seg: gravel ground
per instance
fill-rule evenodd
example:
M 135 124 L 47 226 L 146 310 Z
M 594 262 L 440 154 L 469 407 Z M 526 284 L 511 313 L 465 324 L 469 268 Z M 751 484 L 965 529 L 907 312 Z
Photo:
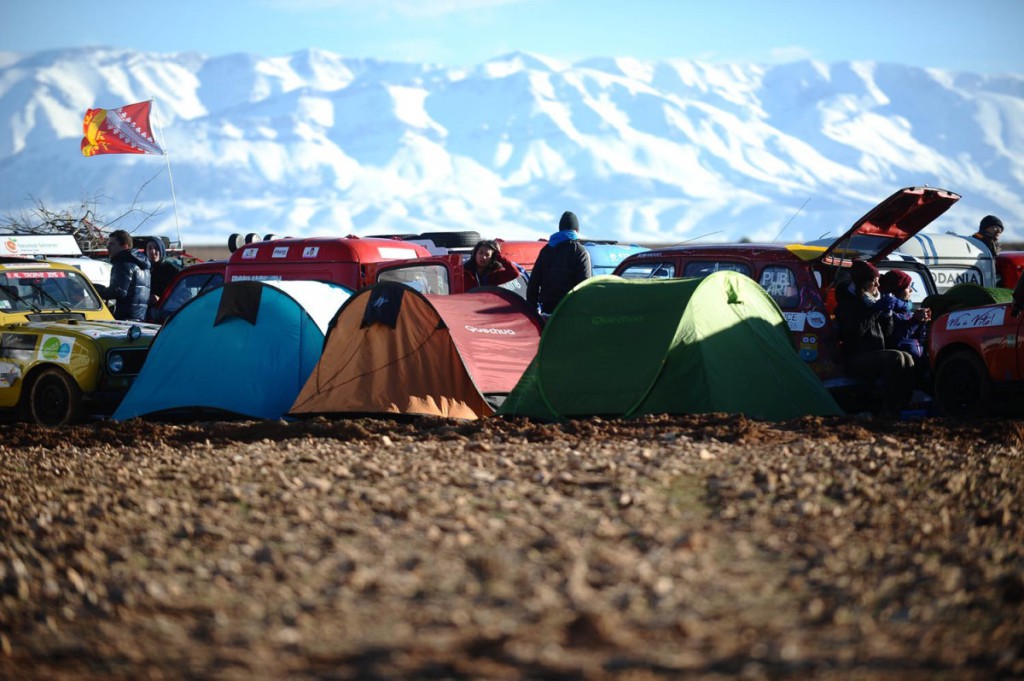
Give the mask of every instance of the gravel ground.
M 771 425 L 728 414 L 615 421 L 588 419 L 555 426 L 497 418 L 467 423 L 436 419 L 170 424 L 101 422 L 59 430 L 7 425 L 0 450 L 0 679 L 371 679 L 398 678 L 497 679 L 1024 679 L 1024 543 L 1021 430 L 1017 420 L 893 422 L 869 419 L 806 419 Z

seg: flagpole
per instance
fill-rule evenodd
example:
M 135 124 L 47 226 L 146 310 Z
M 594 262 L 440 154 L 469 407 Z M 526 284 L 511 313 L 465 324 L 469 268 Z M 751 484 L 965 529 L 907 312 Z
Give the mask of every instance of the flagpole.
M 159 123 L 159 117 L 154 116 L 154 122 L 160 134 L 163 151 L 167 167 L 171 195 L 175 218 L 175 223 L 179 247 L 183 247 L 180 232 L 180 224 L 179 220 L 171 170 L 168 150 L 162 128 Z M 151 97 L 150 101 L 155 103 L 155 98 Z

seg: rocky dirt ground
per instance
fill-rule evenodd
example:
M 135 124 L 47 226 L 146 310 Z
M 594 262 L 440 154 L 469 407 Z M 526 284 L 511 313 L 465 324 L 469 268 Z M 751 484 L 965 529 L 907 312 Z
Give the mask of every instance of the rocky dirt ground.
M 736 416 L 706 415 L 618 421 L 593 419 L 554 425 L 492 419 L 469 423 L 433 419 L 169 424 L 100 422 L 59 430 L 7 425 L 0 445 L 0 679 L 369 679 L 400 678 L 495 679 L 983 679 L 1024 677 L 1024 476 L 1020 423 L 1007 418 L 967 423 L 932 419 L 910 422 L 847 418 L 767 424 Z

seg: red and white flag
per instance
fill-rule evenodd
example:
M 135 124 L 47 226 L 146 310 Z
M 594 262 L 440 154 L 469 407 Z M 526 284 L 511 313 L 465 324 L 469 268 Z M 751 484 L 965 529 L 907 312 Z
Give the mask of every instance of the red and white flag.
M 115 109 L 88 109 L 85 115 L 83 125 L 84 136 L 81 142 L 82 154 L 86 157 L 103 154 L 119 154 L 123 153 L 164 155 L 164 153 L 153 137 L 150 121 L 151 100 L 122 106 Z

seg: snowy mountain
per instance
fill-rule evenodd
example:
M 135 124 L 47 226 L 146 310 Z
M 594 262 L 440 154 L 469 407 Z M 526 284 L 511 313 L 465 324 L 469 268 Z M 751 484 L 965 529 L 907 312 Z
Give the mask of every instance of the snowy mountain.
M 575 210 L 587 237 L 641 242 L 810 240 L 843 231 L 871 207 L 900 187 L 925 184 L 950 189 L 964 198 L 929 229 L 969 233 L 988 212 L 1003 217 L 1006 241 L 1024 238 L 1024 75 L 988 76 L 869 62 L 714 65 L 691 61 L 646 62 L 625 58 L 597 58 L 569 64 L 532 54 L 513 53 L 467 69 L 355 59 L 313 49 L 273 58 L 244 55 L 159 54 L 97 48 L 0 56 L 0 217 L 28 212 L 38 200 L 50 209 L 96 201 L 100 216 L 110 219 L 133 207 L 156 214 L 140 231 L 181 236 L 185 244 L 222 244 L 233 231 L 296 236 L 475 230 L 486 237 L 535 238 L 549 235 L 563 210 Z M 168 156 L 110 155 L 84 158 L 78 149 L 87 108 L 112 108 L 154 97 L 153 119 Z M 139 214 L 130 214 L 117 224 L 131 230 Z

